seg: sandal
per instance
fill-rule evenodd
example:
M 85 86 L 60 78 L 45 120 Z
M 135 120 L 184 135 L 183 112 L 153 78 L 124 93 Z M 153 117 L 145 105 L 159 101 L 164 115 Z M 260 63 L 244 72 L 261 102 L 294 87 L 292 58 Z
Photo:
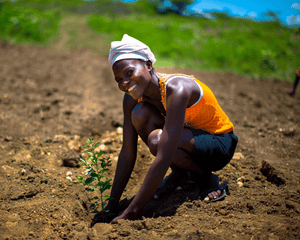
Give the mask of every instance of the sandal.
M 230 182 L 225 182 L 221 184 L 219 184 L 219 179 L 217 175 L 210 173 L 211 174 L 206 174 L 200 177 L 198 176 L 199 177 L 196 176 L 195 182 L 196 182 L 202 191 L 201 196 L 200 194 L 200 199 L 203 200 L 207 197 L 208 197 L 208 194 L 215 191 L 221 190 L 221 194 L 218 197 L 207 200 L 209 201 L 204 201 L 207 203 L 219 201 L 224 199 L 226 195 L 226 192 L 228 192 L 228 183 Z

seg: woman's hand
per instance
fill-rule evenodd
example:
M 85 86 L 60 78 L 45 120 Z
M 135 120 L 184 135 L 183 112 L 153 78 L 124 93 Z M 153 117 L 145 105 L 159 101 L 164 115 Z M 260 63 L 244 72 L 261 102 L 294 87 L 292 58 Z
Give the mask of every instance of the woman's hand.
M 91 224 L 92 226 L 96 224 L 96 223 L 100 223 L 100 222 L 104 223 L 108 223 L 113 220 L 116 216 L 116 214 L 114 213 L 112 208 L 108 206 L 102 211 L 97 213 L 92 220 L 92 224 Z
M 113 219 L 110 223 L 112 224 L 116 224 L 119 222 L 117 221 L 121 219 L 128 220 L 135 220 L 136 218 L 136 214 L 132 213 L 129 213 L 128 209 L 127 209 L 122 212 L 121 213 L 121 214 Z
M 126 220 L 127 218 L 121 214 L 122 215 L 120 215 L 113 219 L 110 223 L 113 224 L 117 224 L 118 222 L 118 220 L 122 219 Z

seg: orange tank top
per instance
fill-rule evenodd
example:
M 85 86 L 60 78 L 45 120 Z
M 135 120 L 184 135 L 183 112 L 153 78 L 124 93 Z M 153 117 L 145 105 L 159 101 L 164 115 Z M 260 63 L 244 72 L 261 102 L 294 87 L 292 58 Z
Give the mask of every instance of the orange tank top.
M 218 103 L 213 93 L 205 84 L 201 82 L 192 75 L 176 74 L 166 74 L 158 73 L 160 86 L 161 96 L 161 100 L 164 107 L 166 111 L 166 85 L 167 81 L 171 80 L 175 76 L 181 76 L 184 78 L 189 78 L 193 79 L 198 83 L 200 90 L 200 96 L 199 100 L 195 104 L 191 106 L 186 109 L 185 118 L 185 126 L 196 129 L 200 129 L 213 134 L 217 134 L 228 133 L 234 130 L 234 126 L 225 113 L 221 108 Z

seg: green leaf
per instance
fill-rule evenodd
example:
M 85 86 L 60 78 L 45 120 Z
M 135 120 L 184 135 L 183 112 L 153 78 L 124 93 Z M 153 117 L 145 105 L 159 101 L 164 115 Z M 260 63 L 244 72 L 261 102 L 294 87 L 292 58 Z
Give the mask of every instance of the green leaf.
M 98 160 L 97 156 L 98 152 L 99 151 L 94 151 L 93 154 L 94 158 L 96 158 Z
M 85 181 L 85 185 L 87 185 L 94 181 L 94 178 L 87 178 Z
M 95 213 L 96 214 L 100 212 L 96 210 L 95 210 L 94 210 L 90 213 Z
M 99 176 L 94 172 L 93 172 L 89 175 L 92 177 L 97 178 Z
M 83 180 L 83 177 L 82 176 L 78 176 L 78 180 Z
M 95 172 L 94 169 L 90 168 L 87 168 L 88 170 L 85 175 L 87 176 L 88 175 Z
M 97 159 L 98 160 L 94 155 L 91 159 L 93 163 L 97 163 Z
M 95 197 L 94 197 L 90 200 L 95 200 L 99 199 L 97 196 Z
M 101 151 L 97 154 L 97 158 L 98 158 L 103 154 L 105 153 L 102 151 Z
M 92 208 L 98 206 L 98 204 L 97 203 L 93 203 L 88 207 Z

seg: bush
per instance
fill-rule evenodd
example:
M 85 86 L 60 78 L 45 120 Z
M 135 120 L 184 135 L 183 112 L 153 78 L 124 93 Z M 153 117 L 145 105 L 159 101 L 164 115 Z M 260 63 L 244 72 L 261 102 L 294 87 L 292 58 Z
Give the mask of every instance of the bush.
M 2 3 L 0 14 L 0 36 L 3 40 L 7 40 L 12 41 L 17 43 L 26 42 L 31 42 L 42 43 L 47 42 L 50 38 L 56 34 L 58 30 L 60 19 L 60 13 L 57 11 L 40 11 L 34 8 L 22 7 L 16 5 L 8 2 Z

